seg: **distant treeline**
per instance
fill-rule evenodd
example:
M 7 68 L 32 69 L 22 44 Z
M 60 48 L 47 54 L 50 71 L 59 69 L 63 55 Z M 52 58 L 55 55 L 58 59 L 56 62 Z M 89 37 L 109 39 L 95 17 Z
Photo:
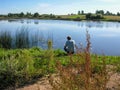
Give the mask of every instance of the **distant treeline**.
M 22 12 L 20 13 L 9 13 L 6 15 L 0 15 L 0 17 L 14 18 L 42 18 L 40 19 L 44 18 L 48 19 L 47 18 L 49 19 L 50 18 L 59 18 L 59 16 L 57 17 L 56 15 L 52 14 L 43 14 L 41 15 L 37 12 L 33 14 L 29 12 L 26 13 L 26 14 Z
M 116 12 L 118 13 L 116 14 L 109 11 L 106 11 L 106 12 L 103 10 L 96 10 L 94 14 L 108 15 L 112 15 L 113 17 L 113 15 L 118 16 L 120 16 L 120 12 Z M 78 15 L 85 14 L 89 14 L 89 13 L 85 13 L 82 9 L 82 11 L 78 11 Z M 90 13 L 91 14 L 92 14 L 94 13 Z
M 120 12 L 117 12 L 117 14 L 113 13 L 109 11 L 106 11 L 106 12 L 103 10 L 96 10 L 96 12 L 94 13 L 84 13 L 83 9 L 82 11 L 78 11 L 77 15 L 85 15 L 85 17 L 87 20 L 91 19 L 89 20 L 100 19 L 104 19 L 104 16 L 120 16 Z M 75 15 L 73 13 L 70 15 Z
M 51 13 L 52 14 L 41 14 L 37 12 L 35 13 L 28 12 L 26 13 L 20 12 L 22 13 L 9 13 L 6 15 L 0 15 L 0 19 L 7 19 L 11 18 L 9 19 L 14 18 L 30 18 L 45 19 L 54 19 L 69 20 L 73 20 L 78 21 L 82 20 L 109 20 L 116 21 L 117 20 L 118 21 L 119 20 L 120 12 L 117 12 L 116 14 L 109 11 L 106 11 L 106 12 L 103 10 L 96 10 L 95 13 L 86 13 L 82 10 L 80 11 L 78 11 L 77 14 L 72 13 L 67 15 L 55 15 Z M 115 17 L 107 17 L 107 19 L 106 18 L 106 16 L 117 16 Z

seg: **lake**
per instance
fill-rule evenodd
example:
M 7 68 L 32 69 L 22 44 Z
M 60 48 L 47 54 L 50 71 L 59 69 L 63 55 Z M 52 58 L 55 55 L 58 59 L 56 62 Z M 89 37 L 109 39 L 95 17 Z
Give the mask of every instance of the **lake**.
M 86 31 L 87 29 L 89 33 L 91 38 L 90 37 L 91 45 L 91 51 L 92 53 L 109 55 L 113 55 L 120 56 L 120 23 L 118 22 L 113 22 L 95 21 L 72 21 L 54 20 L 46 20 L 28 19 L 17 19 L 19 20 L 14 19 L 12 20 L 1 20 L 0 23 L 0 32 L 5 31 L 10 31 L 13 36 L 15 32 L 21 28 L 27 28 L 27 29 L 29 32 L 29 37 L 32 38 L 34 34 L 35 35 L 39 35 L 41 38 L 46 39 L 52 39 L 53 41 L 53 48 L 58 49 L 63 49 L 64 44 L 66 40 L 66 38 L 69 34 L 79 47 L 81 42 L 84 45 L 82 46 L 86 46 Z M 47 48 L 47 45 L 44 43 L 40 43 L 36 45 L 43 48 Z

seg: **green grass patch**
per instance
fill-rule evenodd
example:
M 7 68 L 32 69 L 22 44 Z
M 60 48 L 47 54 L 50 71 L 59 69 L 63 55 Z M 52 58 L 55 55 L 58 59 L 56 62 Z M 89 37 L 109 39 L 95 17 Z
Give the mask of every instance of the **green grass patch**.
M 0 89 L 4 89 L 4 88 L 12 86 L 16 86 L 16 87 L 24 85 L 38 79 L 38 78 L 42 77 L 51 73 L 55 73 L 56 72 L 56 68 L 55 68 L 57 64 L 56 63 L 58 60 L 62 65 L 62 66 L 66 67 L 70 65 L 76 67 L 77 64 L 83 64 L 84 62 L 84 56 L 83 58 L 81 57 L 77 54 L 71 55 L 73 56 L 68 56 L 64 51 L 59 49 L 55 50 L 51 49 L 45 50 L 35 47 L 28 49 L 12 49 L 8 50 L 0 48 Z M 106 64 L 111 65 L 117 65 L 116 70 L 118 72 L 120 72 L 120 62 L 119 64 L 120 57 L 118 56 L 104 56 L 106 57 L 101 56 L 91 55 L 92 64 L 92 71 L 95 73 L 100 73 L 103 69 L 103 59 L 104 57 L 106 61 Z M 71 61 L 72 59 L 72 63 Z

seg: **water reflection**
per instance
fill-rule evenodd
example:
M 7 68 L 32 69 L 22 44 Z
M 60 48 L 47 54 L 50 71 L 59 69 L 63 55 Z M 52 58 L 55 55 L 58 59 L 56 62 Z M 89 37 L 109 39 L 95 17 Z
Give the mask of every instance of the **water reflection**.
M 20 20 L 20 21 L 23 25 L 24 21 L 24 20 Z
M 34 20 L 34 24 L 39 24 L 39 21 L 38 20 Z
M 26 23 L 29 24 L 31 23 L 31 20 L 26 20 Z
M 9 23 L 18 21 L 19 20 L 13 19 L 9 19 L 8 21 Z
M 73 26 L 77 25 L 77 27 L 81 27 L 96 28 L 109 28 L 114 27 L 119 28 L 120 27 L 120 23 L 118 22 L 110 22 L 96 21 L 64 21 L 64 24 L 62 20 L 57 20 L 51 21 L 53 20 L 40 20 L 26 19 L 11 19 L 7 21 L 11 23 L 14 22 L 19 22 L 23 24 L 24 23 L 31 24 L 29 23 L 39 24 L 44 23 L 51 24 L 55 24 L 53 23 L 60 25 L 62 24 L 67 25 L 73 25 Z

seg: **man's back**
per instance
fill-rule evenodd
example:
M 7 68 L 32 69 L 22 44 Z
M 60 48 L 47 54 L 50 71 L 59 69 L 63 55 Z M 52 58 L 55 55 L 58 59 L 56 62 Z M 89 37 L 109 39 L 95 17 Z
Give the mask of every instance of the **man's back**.
M 75 53 L 74 52 L 75 41 L 73 40 L 67 40 L 65 44 L 65 46 L 67 50 L 67 52 Z

